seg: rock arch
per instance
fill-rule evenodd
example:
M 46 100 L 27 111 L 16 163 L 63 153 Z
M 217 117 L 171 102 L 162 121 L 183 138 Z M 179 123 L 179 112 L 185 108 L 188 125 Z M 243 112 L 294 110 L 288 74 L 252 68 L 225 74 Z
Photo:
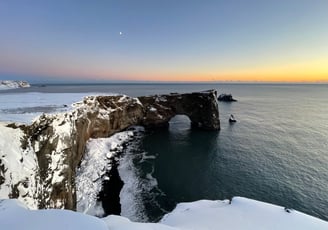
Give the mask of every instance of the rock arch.
M 219 113 L 217 101 L 217 92 L 213 89 L 208 91 L 180 94 L 174 93 L 166 95 L 145 96 L 138 98 L 144 107 L 144 117 L 142 121 L 142 125 L 154 128 L 163 127 L 167 127 L 170 119 L 176 115 L 184 115 L 188 116 L 191 122 L 191 126 L 194 127 L 207 130 L 219 130 L 220 128 Z

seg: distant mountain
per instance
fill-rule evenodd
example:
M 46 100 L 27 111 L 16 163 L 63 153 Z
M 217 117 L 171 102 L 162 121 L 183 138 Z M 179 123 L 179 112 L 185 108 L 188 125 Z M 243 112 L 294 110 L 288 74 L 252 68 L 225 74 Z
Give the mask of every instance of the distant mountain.
M 3 80 L 1 81 L 0 82 L 0 90 L 13 89 L 17 88 L 21 88 L 30 87 L 30 84 L 26 81 L 21 81 L 7 80 Z

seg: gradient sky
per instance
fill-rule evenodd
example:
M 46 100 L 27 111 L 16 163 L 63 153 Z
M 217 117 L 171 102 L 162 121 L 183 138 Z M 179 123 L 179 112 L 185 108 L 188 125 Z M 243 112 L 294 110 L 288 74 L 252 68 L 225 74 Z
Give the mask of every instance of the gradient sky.
M 0 0 L 0 79 L 20 78 L 33 81 L 76 80 L 91 80 L 190 81 L 328 81 L 328 0 L 171 0 L 38 0 Z

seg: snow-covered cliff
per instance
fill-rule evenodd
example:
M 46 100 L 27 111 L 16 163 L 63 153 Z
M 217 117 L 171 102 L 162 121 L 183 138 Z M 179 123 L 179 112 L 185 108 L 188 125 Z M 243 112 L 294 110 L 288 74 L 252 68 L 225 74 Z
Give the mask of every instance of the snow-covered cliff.
M 124 95 L 110 96 L 88 96 L 81 102 L 75 104 L 73 110 L 64 113 L 52 114 L 44 114 L 35 119 L 31 125 L 0 125 L 2 139 L 0 143 L 0 198 L 18 198 L 31 207 L 46 208 L 63 208 L 76 210 L 76 171 L 84 157 L 87 141 L 94 138 L 108 137 L 133 125 L 160 126 L 167 123 L 174 115 L 186 113 L 197 128 L 219 130 L 219 115 L 216 98 L 216 90 L 196 93 L 167 95 L 140 98 L 142 102 L 137 98 L 132 98 Z M 7 133 L 11 133 L 15 141 L 9 144 L 11 139 Z M 98 174 L 99 178 L 93 178 L 94 183 L 103 176 Z M 24 170 L 30 169 L 27 175 Z M 32 173 L 31 170 L 35 172 L 33 177 Z M 21 171 L 15 169 L 19 167 Z
M 12 89 L 19 88 L 23 88 L 30 87 L 30 84 L 26 81 L 19 81 L 7 80 L 3 80 L 1 81 L 0 82 L 0 90 Z

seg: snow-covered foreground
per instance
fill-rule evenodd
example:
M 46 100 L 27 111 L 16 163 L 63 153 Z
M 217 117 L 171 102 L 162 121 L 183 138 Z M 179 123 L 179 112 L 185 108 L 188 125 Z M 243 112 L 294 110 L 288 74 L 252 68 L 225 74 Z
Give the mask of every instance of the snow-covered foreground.
M 75 230 L 87 230 L 91 229 L 98 230 L 103 230 L 108 229 L 105 223 L 99 219 L 95 217 L 78 213 L 76 212 L 65 210 L 29 210 L 21 203 L 17 200 L 0 200 L 0 229 L 3 230 L 56 230 L 64 229 Z
M 183 230 L 215 230 L 219 229 L 240 230 L 274 229 L 285 230 L 295 229 L 302 230 L 328 230 L 328 222 L 327 222 L 293 210 L 286 210 L 282 207 L 249 199 L 240 197 L 234 197 L 231 203 L 227 200 L 221 201 L 214 201 L 204 200 L 188 203 L 181 203 L 170 213 L 164 216 L 160 223 L 138 223 L 129 221 L 127 218 L 112 215 L 101 219 L 80 213 L 64 210 L 28 210 L 23 204 L 16 200 L 0 200 L 0 222 L 1 230 L 18 230 L 22 229 L 26 230 L 30 229 L 37 230 L 45 229 L 50 230 L 66 229 L 75 230 L 87 229 L 100 230 L 104 229 L 115 230 Z

